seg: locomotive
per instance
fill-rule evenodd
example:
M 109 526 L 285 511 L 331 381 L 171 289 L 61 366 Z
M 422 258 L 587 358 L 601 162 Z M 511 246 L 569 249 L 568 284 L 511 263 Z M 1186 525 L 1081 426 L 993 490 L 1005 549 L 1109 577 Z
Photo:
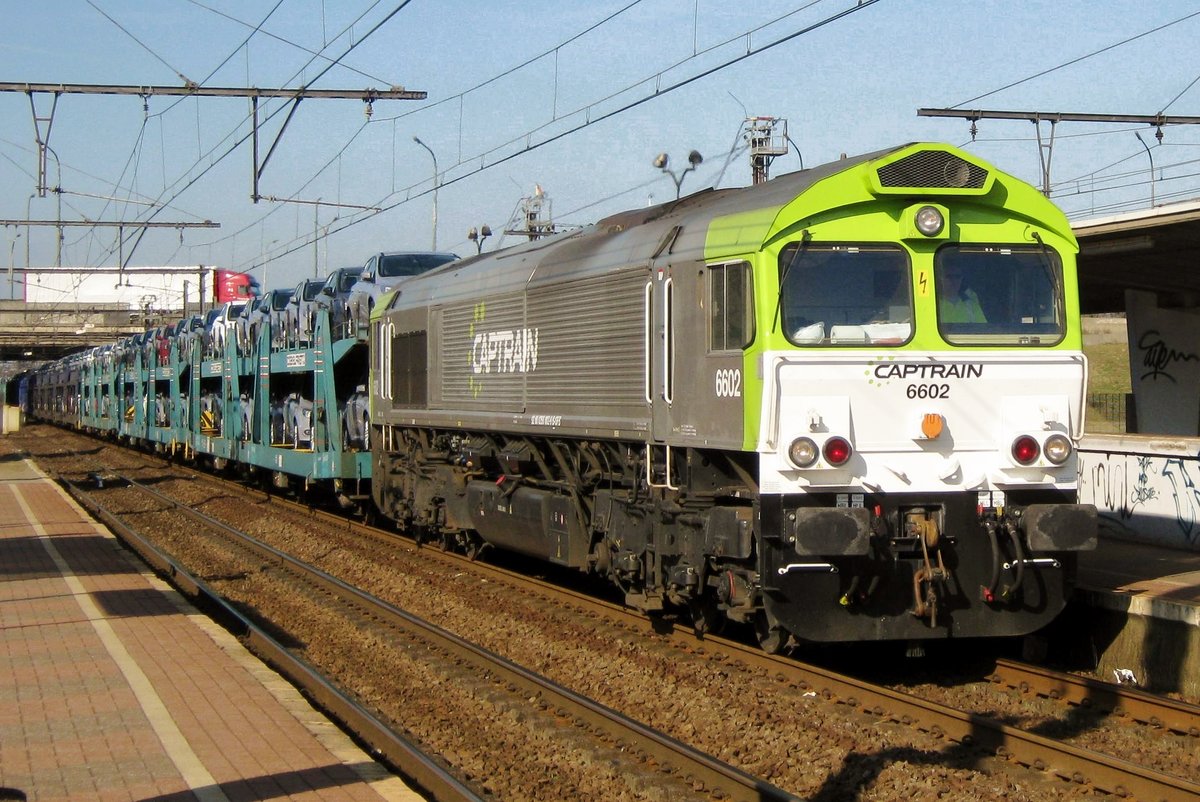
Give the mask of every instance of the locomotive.
M 1026 633 L 1048 622 L 1062 607 L 1072 585 L 1077 551 L 1095 545 L 1095 509 L 1075 503 L 1076 441 L 1081 433 L 1086 374 L 1079 327 L 1073 237 L 1065 217 L 1034 189 L 951 147 L 917 144 L 843 160 L 746 188 L 699 192 L 682 200 L 609 217 L 585 229 L 448 265 L 405 282 L 372 320 L 373 496 L 379 509 L 404 524 L 469 546 L 473 539 L 611 577 L 630 604 L 648 611 L 687 605 L 705 625 L 729 619 L 754 623 L 763 647 L 774 651 L 789 641 L 899 640 Z
M 1096 546 L 1096 509 L 1076 502 L 1076 444 L 1082 432 L 1087 367 L 1081 348 L 1074 237 L 1064 216 L 1033 187 L 954 147 L 917 143 L 841 160 L 745 188 L 702 191 L 668 203 L 613 215 L 590 226 L 447 264 L 404 281 L 376 304 L 365 340 L 339 345 L 320 324 L 312 345 L 324 365 L 341 350 L 350 362 L 325 370 L 339 382 L 311 405 L 306 463 L 287 442 L 250 449 L 268 427 L 264 411 L 220 435 L 181 432 L 193 450 L 313 480 L 312 462 L 350 467 L 358 480 L 369 474 L 373 506 L 418 537 L 473 553 L 488 545 L 610 578 L 628 604 L 649 613 L 688 608 L 699 631 L 732 622 L 751 623 L 763 648 L 775 652 L 794 642 L 899 641 L 1028 634 L 1052 621 L 1071 594 L 1079 551 Z M 264 381 L 304 361 L 263 338 L 248 361 Z M 343 488 L 351 473 L 326 470 L 321 477 Z M 283 386 L 303 395 L 314 383 L 291 377 Z M 346 419 L 361 409 L 359 437 L 349 437 Z M 220 452 L 214 442 L 244 443 Z M 216 390 L 230 401 L 237 387 Z

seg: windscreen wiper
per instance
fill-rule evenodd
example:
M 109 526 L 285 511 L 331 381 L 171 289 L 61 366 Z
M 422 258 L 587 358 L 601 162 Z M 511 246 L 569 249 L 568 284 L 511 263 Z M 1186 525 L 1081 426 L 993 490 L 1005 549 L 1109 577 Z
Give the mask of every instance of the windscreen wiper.
M 781 273 L 779 283 L 779 292 L 773 318 L 772 333 L 774 333 L 777 329 L 780 318 L 782 299 L 787 278 L 793 265 L 797 263 L 804 253 L 807 245 L 811 238 L 809 231 L 806 228 L 801 234 L 800 244 L 795 254 L 785 267 Z

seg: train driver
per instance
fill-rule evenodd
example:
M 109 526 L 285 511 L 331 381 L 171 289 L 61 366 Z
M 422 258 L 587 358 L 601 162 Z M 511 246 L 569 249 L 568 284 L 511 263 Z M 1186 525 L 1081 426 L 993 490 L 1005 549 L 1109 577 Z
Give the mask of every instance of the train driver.
M 977 293 L 963 285 L 963 276 L 961 268 L 954 266 L 949 266 L 941 273 L 942 283 L 939 293 L 939 317 L 943 323 L 987 323 L 986 317 L 980 305 Z

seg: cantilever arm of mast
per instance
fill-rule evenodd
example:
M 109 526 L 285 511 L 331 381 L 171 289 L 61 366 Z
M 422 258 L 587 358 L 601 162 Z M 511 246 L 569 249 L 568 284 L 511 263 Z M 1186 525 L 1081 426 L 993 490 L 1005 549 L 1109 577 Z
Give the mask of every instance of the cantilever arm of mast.
M 252 104 L 252 130 L 253 166 L 251 199 L 256 203 L 260 200 L 259 183 L 262 173 L 301 100 L 308 98 L 329 99 L 358 99 L 367 104 L 367 115 L 371 114 L 371 105 L 377 100 L 425 100 L 428 92 L 396 86 L 385 89 L 339 89 L 231 87 L 210 87 L 190 83 L 178 86 L 69 84 L 0 82 L 0 92 L 20 92 L 29 95 L 39 150 L 38 194 L 44 196 L 46 191 L 45 156 L 58 97 L 64 94 L 100 94 L 136 96 L 146 98 L 154 95 L 212 97 L 250 97 Z M 292 101 L 292 106 L 265 157 L 259 161 L 259 143 L 258 102 L 260 98 L 278 98 Z M 52 94 L 54 102 L 48 115 L 40 116 L 34 103 L 34 94 Z
M 215 87 L 195 85 L 168 86 L 150 85 L 106 85 L 0 82 L 0 92 L 44 93 L 59 94 L 104 94 L 146 96 L 162 95 L 177 96 L 295 98 L 325 98 L 360 99 L 365 102 L 390 99 L 405 100 L 422 100 L 427 98 L 426 91 L 412 90 L 394 86 L 388 89 L 315 89 L 304 87 L 295 88 Z

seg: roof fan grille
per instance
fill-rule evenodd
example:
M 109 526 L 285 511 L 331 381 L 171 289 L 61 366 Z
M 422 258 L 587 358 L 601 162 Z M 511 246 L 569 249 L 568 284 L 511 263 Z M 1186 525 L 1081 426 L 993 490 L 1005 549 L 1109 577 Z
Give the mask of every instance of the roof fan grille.
M 988 171 L 951 153 L 930 150 L 917 152 L 882 167 L 877 171 L 881 187 L 888 188 L 914 188 L 983 189 L 988 176 Z

